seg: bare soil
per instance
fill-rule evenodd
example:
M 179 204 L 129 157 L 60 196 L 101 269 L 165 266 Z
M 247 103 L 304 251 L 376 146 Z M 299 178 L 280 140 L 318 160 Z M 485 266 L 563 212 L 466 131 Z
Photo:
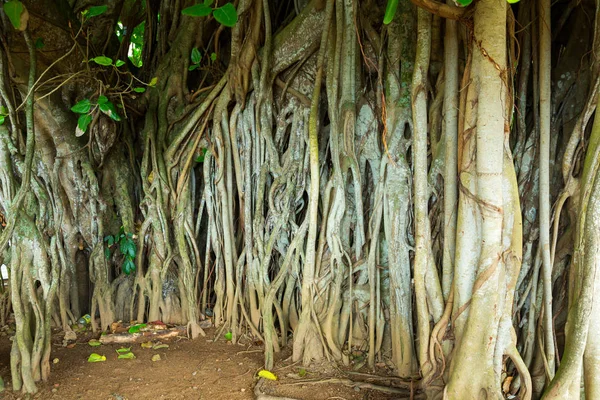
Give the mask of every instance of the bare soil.
M 39 391 L 34 397 L 11 391 L 10 372 L 10 341 L 8 335 L 0 336 L 0 375 L 4 378 L 7 391 L 0 393 L 0 398 L 9 400 L 46 399 L 124 400 L 129 399 L 205 399 L 215 400 L 255 398 L 254 388 L 258 380 L 257 374 L 263 365 L 262 346 L 246 340 L 236 346 L 225 340 L 213 342 L 214 330 L 209 328 L 206 336 L 193 341 L 183 338 L 164 341 L 170 348 L 157 350 L 142 348 L 140 344 L 133 344 L 131 349 L 137 358 L 130 360 L 117 358 L 116 350 L 123 345 L 103 345 L 99 347 L 90 347 L 87 343 L 89 339 L 96 337 L 89 333 L 80 334 L 74 348 L 63 347 L 63 334 L 57 333 L 53 336 L 52 359 L 59 360 L 53 364 L 49 381 L 38 385 Z M 315 400 L 338 399 L 354 400 L 379 399 L 401 399 L 410 397 L 386 394 L 374 390 L 349 386 L 348 382 L 324 383 L 308 382 L 349 377 L 342 371 L 332 367 L 327 372 L 322 368 L 302 368 L 285 359 L 290 355 L 288 350 L 279 354 L 279 361 L 274 371 L 280 379 L 275 382 L 266 382 L 260 385 L 262 393 L 273 396 L 285 396 L 297 399 Z M 105 362 L 90 363 L 86 360 L 92 352 L 107 356 Z M 152 356 L 160 354 L 161 361 L 152 361 Z

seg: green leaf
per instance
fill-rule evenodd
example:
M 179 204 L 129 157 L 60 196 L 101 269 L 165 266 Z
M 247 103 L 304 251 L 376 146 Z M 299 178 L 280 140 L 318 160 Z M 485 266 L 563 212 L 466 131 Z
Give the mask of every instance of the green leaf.
M 142 324 L 144 323 L 140 324 L 137 324 L 130 327 L 128 331 L 130 333 L 136 333 L 140 331 L 141 329 L 146 327 L 146 324 Z
M 514 4 L 519 2 L 519 0 L 507 0 L 509 4 Z
M 128 353 L 119 354 L 117 358 L 120 359 L 133 359 L 137 358 L 135 356 L 132 352 L 128 352 Z
M 134 28 L 131 37 L 130 42 L 142 46 L 144 43 L 144 41 L 145 21 L 142 21 L 141 23 Z
M 198 68 L 200 66 L 197 64 L 192 64 L 194 65 L 191 65 L 188 67 L 188 71 L 192 71 Z
M 111 66 L 112 64 L 113 63 L 111 58 L 104 56 L 100 56 L 96 57 L 89 60 L 92 61 L 100 65 L 105 66 Z
M 207 150 L 206 148 L 201 148 L 200 151 L 200 155 L 194 160 L 199 163 L 200 163 L 204 162 L 205 158 L 205 157 Z
M 3 8 L 5 13 L 14 27 L 16 29 L 21 30 L 21 16 L 24 11 L 24 6 L 21 1 L 15 0 L 11 0 L 4 4 Z
M 214 61 L 212 62 L 216 61 L 217 57 L 217 54 L 213 52 L 214 53 L 211 53 L 210 57 L 211 61 Z
M 131 258 L 127 257 L 126 258 L 123 264 L 122 269 L 125 274 L 128 275 L 135 271 L 136 267 L 135 268 L 135 264 Z
M 120 121 L 121 119 L 117 112 L 115 107 L 113 103 L 109 101 L 108 101 L 101 103 L 99 101 L 98 105 L 101 111 L 107 115 L 111 118 L 116 121 Z
M 0 115 L 0 125 L 4 124 L 5 120 L 5 116 L 4 115 Z
M 87 18 L 95 17 L 104 13 L 107 11 L 107 5 L 102 5 L 100 6 L 96 6 L 90 7 L 87 14 Z
M 105 237 L 104 240 L 107 244 L 108 246 L 112 246 L 114 243 L 114 239 L 112 235 L 109 235 Z
M 137 252 L 137 248 L 136 244 L 132 241 L 131 241 L 128 248 L 128 252 L 127 255 L 133 259 L 135 258 Z
M 81 136 L 87 131 L 88 127 L 92 120 L 92 115 L 90 114 L 82 114 L 78 119 L 76 134 L 77 137 Z
M 103 354 L 102 356 L 98 354 L 94 353 L 93 353 L 89 356 L 88 361 L 89 362 L 101 362 L 106 361 L 106 358 Z
M 388 0 L 387 3 L 384 19 L 383 23 L 386 25 L 392 22 L 397 10 L 398 0 Z
M 131 347 L 127 348 L 122 348 L 116 349 L 116 352 L 119 354 L 129 353 L 131 351 Z
M 150 82 L 149 81 L 148 86 L 153 87 L 157 84 L 157 77 L 153 77 L 155 78 L 152 78 Z
M 152 349 L 156 350 L 158 349 L 169 348 L 169 345 L 165 344 L 157 344 L 152 347 Z
M 120 250 L 123 255 L 128 256 L 131 258 L 134 258 L 136 254 L 137 249 L 135 244 L 132 240 L 128 239 L 130 240 L 125 240 L 121 241 L 120 246 Z
M 196 5 L 189 7 L 186 8 L 182 10 L 182 14 L 184 15 L 196 17 L 204 17 L 210 15 L 212 11 L 212 7 L 205 5 L 207 4 L 196 4 Z
M 97 100 L 97 103 L 99 106 L 107 103 L 108 102 L 108 98 L 106 96 L 102 95 L 100 95 Z
M 8 115 L 8 109 L 4 106 L 0 106 L 0 114 L 6 116 Z
M 471 4 L 473 0 L 457 0 L 457 1 L 460 5 L 465 7 Z
M 232 339 L 232 333 L 230 332 L 228 332 L 224 334 L 225 339 L 229 341 L 233 340 Z
M 204 0 L 203 4 L 208 7 L 209 7 L 213 4 L 214 0 Z
M 147 90 L 145 88 L 141 87 L 137 87 L 133 89 L 134 92 L 139 93 L 143 93 Z
M 237 12 L 233 4 L 227 2 L 226 4 L 218 8 L 213 11 L 213 15 L 216 20 L 223 25 L 229 27 L 234 27 L 238 20 Z
M 126 64 L 125 63 L 125 62 L 121 60 L 117 60 L 115 64 L 116 67 L 120 67 Z
M 128 241 L 124 240 L 121 240 L 120 243 L 120 247 L 119 245 L 120 252 L 124 255 L 128 255 L 128 248 L 129 244 Z
M 97 347 L 101 345 L 101 342 L 96 339 L 92 339 L 88 341 L 88 345 L 93 347 Z
M 110 260 L 111 253 L 110 248 L 106 247 L 104 251 L 105 258 L 108 260 L 109 258 Z
M 191 56 L 190 56 L 192 63 L 197 64 L 199 64 L 201 60 L 201 55 L 200 51 L 196 48 L 193 48 L 191 52 Z
M 35 42 L 35 48 L 38 49 L 42 49 L 45 45 L 45 44 L 42 38 L 37 38 Z
M 83 99 L 71 107 L 71 112 L 72 111 L 79 114 L 86 114 L 90 111 L 91 105 L 91 103 L 89 99 Z

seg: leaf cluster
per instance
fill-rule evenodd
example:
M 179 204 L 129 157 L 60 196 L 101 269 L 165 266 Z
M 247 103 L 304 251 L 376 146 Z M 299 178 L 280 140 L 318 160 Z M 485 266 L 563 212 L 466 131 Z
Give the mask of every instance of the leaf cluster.
M 109 235 L 104 238 L 104 241 L 106 245 L 105 252 L 105 256 L 108 260 L 111 255 L 111 248 L 116 246 L 120 253 L 124 258 L 122 266 L 122 270 L 127 276 L 136 270 L 135 262 L 134 262 L 137 252 L 137 247 L 133 233 L 123 231 L 125 227 L 121 227 L 118 235 Z
M 117 112 L 115 105 L 104 95 L 99 95 L 95 105 L 87 98 L 80 101 L 71 107 L 71 111 L 81 115 L 79 117 L 76 132 L 76 136 L 82 136 L 87 130 L 93 119 L 93 115 L 97 108 L 101 112 L 107 115 L 112 119 L 118 122 L 121 118 Z
M 181 10 L 183 15 L 197 17 L 205 17 L 211 15 L 222 25 L 229 27 L 234 27 L 238 20 L 238 15 L 235 6 L 231 3 L 227 3 L 220 7 L 216 8 L 211 7 L 213 0 L 204 0 L 204 2 Z

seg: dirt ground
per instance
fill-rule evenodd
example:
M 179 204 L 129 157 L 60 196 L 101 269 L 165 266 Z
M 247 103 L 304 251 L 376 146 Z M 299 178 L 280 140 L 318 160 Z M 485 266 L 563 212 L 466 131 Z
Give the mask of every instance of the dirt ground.
M 62 346 L 62 335 L 55 334 L 51 359 L 59 359 L 52 366 L 52 372 L 48 382 L 39 384 L 39 391 L 34 397 L 11 391 L 9 356 L 11 343 L 8 336 L 0 336 L 0 374 L 4 379 L 7 390 L 0 394 L 0 399 L 14 400 L 37 399 L 83 399 L 87 400 L 166 399 L 207 399 L 214 400 L 237 399 L 255 399 L 254 389 L 258 381 L 257 373 L 263 366 L 262 346 L 242 340 L 241 344 L 234 345 L 224 339 L 213 343 L 214 329 L 208 329 L 206 337 L 191 341 L 185 338 L 178 338 L 166 341 L 170 348 L 157 350 L 141 348 L 140 344 L 134 344 L 131 349 L 136 359 L 117 359 L 116 350 L 123 345 L 103 345 L 99 347 L 90 347 L 87 343 L 92 334 L 80 334 L 75 346 L 69 349 Z M 284 396 L 296 399 L 317 400 L 336 399 L 340 400 L 395 399 L 409 399 L 410 395 L 388 394 L 367 387 L 374 380 L 354 371 L 350 375 L 332 367 L 324 374 L 322 369 L 302 368 L 286 359 L 289 355 L 288 349 L 279 354 L 279 361 L 273 371 L 280 379 L 275 382 L 263 382 L 259 385 L 261 393 L 273 396 Z M 105 362 L 87 363 L 88 356 L 94 352 L 107 357 Z M 354 381 L 363 381 L 363 388 L 350 386 L 348 381 L 339 381 L 350 377 Z M 152 357 L 157 354 L 161 355 L 159 361 L 152 361 Z M 322 383 L 328 379 L 338 379 L 332 383 Z

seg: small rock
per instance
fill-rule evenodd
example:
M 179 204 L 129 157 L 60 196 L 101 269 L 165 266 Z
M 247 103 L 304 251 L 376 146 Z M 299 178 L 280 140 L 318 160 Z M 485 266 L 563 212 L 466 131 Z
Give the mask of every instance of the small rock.
M 196 390 L 199 388 L 196 386 L 194 386 L 193 389 Z
M 245 392 L 246 390 L 247 389 L 243 388 L 242 387 L 241 392 Z
M 195 371 L 191 374 L 194 376 L 198 375 L 197 374 L 197 371 Z
M 59 389 L 53 388 L 52 391 L 54 393 L 56 393 L 58 390 Z
M 360 392 L 360 387 L 356 386 L 354 388 L 355 393 L 356 392 Z
M 217 372 L 221 372 L 222 371 L 220 367 L 219 369 L 218 367 Z

